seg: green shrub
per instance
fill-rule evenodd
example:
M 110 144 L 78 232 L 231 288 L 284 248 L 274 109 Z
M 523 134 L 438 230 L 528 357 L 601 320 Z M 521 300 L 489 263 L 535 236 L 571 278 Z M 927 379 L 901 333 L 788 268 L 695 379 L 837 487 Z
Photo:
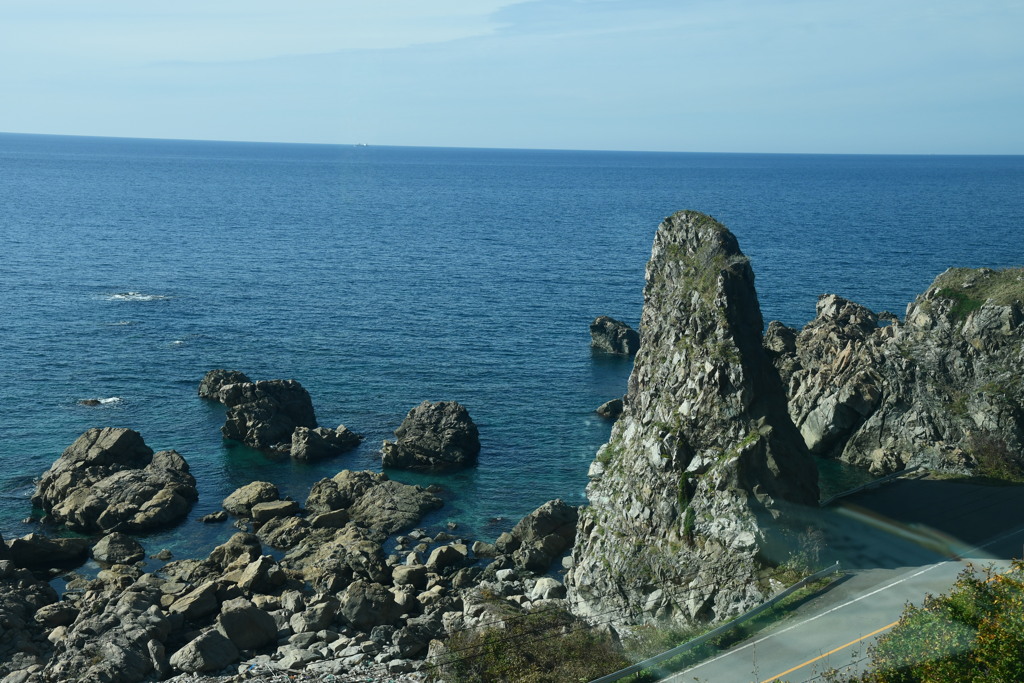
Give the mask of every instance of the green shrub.
M 438 674 L 441 679 L 463 683 L 520 682 L 527 683 L 585 682 L 630 665 L 620 647 L 608 634 L 596 631 L 564 610 L 541 609 L 506 621 L 506 627 L 457 634 L 448 640 L 449 653 L 441 658 Z

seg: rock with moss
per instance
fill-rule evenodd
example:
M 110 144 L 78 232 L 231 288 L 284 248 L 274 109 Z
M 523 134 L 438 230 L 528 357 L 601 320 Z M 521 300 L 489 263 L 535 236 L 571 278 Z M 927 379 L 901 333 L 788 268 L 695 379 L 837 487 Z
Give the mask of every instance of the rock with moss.
M 790 413 L 812 453 L 838 458 L 883 475 L 915 464 L 934 470 L 1009 478 L 1024 478 L 1024 312 L 1024 270 L 956 269 L 948 270 L 908 306 L 904 322 L 876 315 L 862 306 L 830 294 L 819 299 L 816 318 L 794 336 L 792 345 L 779 344 L 780 334 L 771 335 L 766 341 L 787 384 Z
M 818 504 L 817 469 L 787 412 L 784 389 L 775 368 L 762 346 L 762 322 L 751 266 L 727 228 L 700 212 L 681 212 L 667 218 L 658 228 L 647 269 L 640 333 L 644 341 L 636 357 L 623 412 L 595 461 L 587 491 L 589 505 L 581 508 L 571 568 L 566 578 L 568 597 L 577 613 L 625 623 L 664 619 L 684 623 L 722 621 L 760 603 L 771 589 L 762 579 L 766 570 L 789 559 L 777 542 L 791 511 Z

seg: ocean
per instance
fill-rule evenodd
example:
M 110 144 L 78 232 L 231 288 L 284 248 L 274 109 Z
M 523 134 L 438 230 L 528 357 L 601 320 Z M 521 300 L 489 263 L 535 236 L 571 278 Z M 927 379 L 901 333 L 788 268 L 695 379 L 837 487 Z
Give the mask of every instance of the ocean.
M 39 529 L 28 522 L 32 484 L 86 428 L 108 426 L 136 428 L 154 450 L 175 449 L 187 458 L 201 494 L 188 522 L 142 539 L 149 553 L 167 546 L 179 557 L 202 554 L 235 531 L 229 524 L 208 526 L 195 522 L 239 485 L 265 478 L 301 502 L 314 481 L 345 469 L 380 469 L 378 450 L 410 408 L 424 400 L 457 400 L 465 405 L 480 428 L 482 450 L 477 468 L 445 476 L 387 472 L 403 482 L 441 485 L 446 506 L 423 521 L 429 529 L 456 523 L 456 535 L 492 540 L 526 513 L 553 497 L 583 504 L 587 467 L 612 427 L 592 411 L 624 391 L 632 360 L 592 352 L 587 324 L 599 314 L 639 323 L 645 265 L 658 222 L 679 208 L 705 211 L 731 228 L 754 266 L 764 318 L 800 327 L 813 317 L 817 296 L 833 292 L 878 310 L 901 312 L 947 266 L 1002 267 L 1024 265 L 1024 157 L 769 155 L 446 149 L 120 139 L 2 134 L 0 138 L 0 324 L 3 330 L 0 369 L 0 533 L 7 538 Z M 241 369 L 254 379 L 296 379 L 309 390 L 321 425 L 345 425 L 366 437 L 357 451 L 313 465 L 270 456 L 221 440 L 224 408 L 196 397 L 199 379 L 211 368 Z M 823 462 L 823 488 L 835 491 L 865 475 Z M 102 399 L 100 406 L 79 405 L 81 399 Z

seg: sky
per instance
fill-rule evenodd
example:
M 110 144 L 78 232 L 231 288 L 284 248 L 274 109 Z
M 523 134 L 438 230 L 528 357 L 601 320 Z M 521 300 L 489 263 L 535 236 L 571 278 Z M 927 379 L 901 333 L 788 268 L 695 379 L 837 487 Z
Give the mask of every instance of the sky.
M 242 0 L 151 2 L 127 0 L 0 0 L 0 132 L 382 145 L 720 152 L 953 154 L 1024 154 L 1024 0 Z

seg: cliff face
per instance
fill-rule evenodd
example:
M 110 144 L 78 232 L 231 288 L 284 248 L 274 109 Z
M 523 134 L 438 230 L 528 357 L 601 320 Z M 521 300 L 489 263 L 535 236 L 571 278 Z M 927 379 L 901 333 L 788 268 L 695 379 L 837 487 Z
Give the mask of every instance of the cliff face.
M 750 266 L 732 233 L 709 217 L 694 212 L 679 212 L 659 225 L 646 274 L 645 300 L 640 331 L 642 342 L 630 380 L 623 413 L 590 469 L 589 506 L 581 511 L 572 569 L 567 578 L 570 599 L 578 613 L 623 622 L 665 618 L 682 621 L 716 621 L 740 612 L 762 601 L 767 590 L 761 570 L 786 558 L 774 538 L 783 503 L 817 505 L 817 470 L 787 412 L 783 386 L 762 344 L 762 321 Z
M 1024 446 L 1024 318 L 1021 302 L 1024 297 L 1024 270 L 951 269 L 940 275 L 927 291 L 909 305 L 904 323 L 891 318 L 879 328 L 878 316 L 866 308 L 830 294 L 818 301 L 817 317 L 799 333 L 772 322 L 765 342 L 786 383 L 791 415 L 812 452 L 841 459 L 882 474 L 919 464 L 930 469 L 998 475 L 1024 472 L 1021 453 Z

